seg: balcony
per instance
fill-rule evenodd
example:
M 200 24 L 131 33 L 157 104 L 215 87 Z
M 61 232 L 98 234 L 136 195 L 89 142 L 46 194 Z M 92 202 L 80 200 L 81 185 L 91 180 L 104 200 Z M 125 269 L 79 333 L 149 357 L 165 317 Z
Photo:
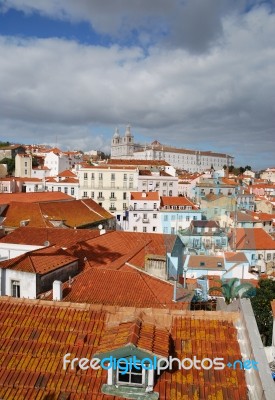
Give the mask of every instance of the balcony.
M 109 200 L 112 201 L 116 201 L 117 199 L 117 197 L 111 197 L 110 195 Z
M 105 197 L 101 196 L 97 196 L 97 200 L 100 201 L 104 201 L 105 199 Z
M 142 221 L 144 223 L 149 223 L 150 222 L 148 218 L 143 218 Z
M 109 207 L 109 210 L 112 212 L 116 211 L 116 207 Z

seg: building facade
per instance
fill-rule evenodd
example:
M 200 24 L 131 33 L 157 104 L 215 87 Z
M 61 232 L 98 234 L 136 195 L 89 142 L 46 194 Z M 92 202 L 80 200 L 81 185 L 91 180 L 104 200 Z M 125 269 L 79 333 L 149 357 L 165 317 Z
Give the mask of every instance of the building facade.
M 164 145 L 157 141 L 155 141 L 149 145 L 134 144 L 134 138 L 128 125 L 125 132 L 125 135 L 121 137 L 117 128 L 112 138 L 111 149 L 111 158 L 129 159 L 158 160 L 165 160 L 175 168 L 185 170 L 189 172 L 201 172 L 213 168 L 216 170 L 233 165 L 234 157 L 226 154 L 207 151 L 193 150 L 180 148 Z

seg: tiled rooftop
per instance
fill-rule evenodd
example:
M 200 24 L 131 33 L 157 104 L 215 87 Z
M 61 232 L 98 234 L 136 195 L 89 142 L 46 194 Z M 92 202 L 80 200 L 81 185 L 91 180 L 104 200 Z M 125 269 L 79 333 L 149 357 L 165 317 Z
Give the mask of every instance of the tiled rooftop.
M 128 322 L 124 322 L 106 329 L 104 336 L 101 339 L 97 351 L 99 353 L 106 353 L 122 347 L 123 346 L 131 345 L 161 357 L 169 357 L 169 342 L 170 336 L 168 330 L 160 328 L 153 324 L 145 323 L 137 317 L 135 320 Z
M 161 199 L 161 205 L 162 207 L 167 206 L 191 206 L 193 210 L 194 209 L 198 209 L 197 208 L 190 200 L 185 197 L 176 197 L 162 196 Z
M 76 200 L 71 198 L 71 201 L 52 201 L 35 203 L 15 202 L 10 203 L 9 207 L 3 212 L 2 216 L 6 218 L 3 224 L 6 227 L 19 227 L 22 220 L 28 220 L 28 226 L 33 227 L 53 227 L 51 221 L 62 221 L 66 227 L 81 227 L 101 221 L 105 219 L 113 218 L 113 216 L 91 199 L 87 200 Z
M 56 245 L 62 247 L 69 247 L 76 243 L 91 239 L 100 235 L 100 230 L 82 229 L 77 229 L 49 228 L 40 228 L 32 227 L 26 226 L 28 227 L 20 227 L 15 230 L 6 236 L 0 239 L 0 243 L 10 243 L 30 245 L 44 246 L 46 241 L 52 245 Z
M 154 201 L 159 201 L 159 192 L 131 192 L 131 200 L 135 200 Z
M 72 256 L 62 249 L 54 246 L 50 246 L 45 248 L 36 250 L 16 257 L 9 260 L 4 261 L 0 262 L 0 268 L 5 269 L 9 269 L 26 272 L 37 273 L 42 275 L 74 262 L 78 260 L 77 258 Z
M 275 241 L 264 229 L 260 228 L 236 228 L 236 246 L 237 250 L 275 250 Z M 233 234 L 231 234 L 229 242 L 231 247 L 233 246 Z
M 52 304 L 47 302 L 0 298 L 0 398 L 7 400 L 23 399 L 82 400 L 122 400 L 122 397 L 108 396 L 101 394 L 101 385 L 107 382 L 107 370 L 63 370 L 62 357 L 68 352 L 72 357 L 86 357 L 90 359 L 98 352 L 100 344 L 110 337 L 110 326 L 107 322 L 108 318 L 115 316 L 117 325 L 127 322 L 126 313 L 133 316 L 127 320 L 132 322 L 136 315 L 142 314 L 146 332 L 137 332 L 140 339 L 140 347 L 160 344 L 160 349 L 154 348 L 156 352 L 162 351 L 165 346 L 167 334 L 164 335 L 165 340 L 161 343 L 162 337 L 155 332 L 151 324 L 159 326 L 159 333 L 169 330 L 174 346 L 173 355 L 181 359 L 196 355 L 197 359 L 223 357 L 226 363 L 242 358 L 233 321 L 239 318 L 239 313 L 196 312 L 180 311 L 157 310 L 152 315 L 148 309 L 131 309 L 131 314 L 125 310 L 116 310 L 115 308 L 59 303 Z M 154 390 L 160 393 L 160 400 L 197 400 L 201 399 L 214 400 L 247 400 L 247 387 L 243 370 L 228 368 L 224 370 L 197 370 L 193 368 L 189 370 L 166 370 L 156 380 Z M 142 335 L 147 337 L 146 342 L 141 344 Z M 152 321 L 147 325 L 146 314 Z M 123 341 L 126 335 L 121 331 Z
M 36 192 L 34 193 L 17 193 L 5 194 L 1 193 L 0 196 L 0 204 L 9 204 L 12 202 L 41 203 L 42 202 L 56 201 L 73 200 L 74 198 L 64 193 L 60 192 Z
M 177 289 L 177 303 L 173 302 L 173 297 L 174 285 L 166 281 L 157 278 L 137 269 L 124 265 L 120 270 L 103 268 L 88 268 L 83 272 L 75 277 L 69 282 L 63 283 L 63 300 L 71 302 L 95 304 L 114 305 L 122 307 L 144 307 L 189 309 L 189 303 L 192 297 L 188 291 L 181 288 Z M 52 300 L 52 292 L 48 292 L 40 296 L 40 298 Z

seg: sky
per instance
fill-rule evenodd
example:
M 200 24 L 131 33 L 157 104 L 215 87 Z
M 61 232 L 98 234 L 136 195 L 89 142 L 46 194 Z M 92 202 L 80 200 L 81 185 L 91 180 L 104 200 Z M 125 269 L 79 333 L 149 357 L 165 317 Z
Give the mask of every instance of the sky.
M 223 152 L 235 156 L 235 165 L 249 165 L 258 170 L 275 165 L 275 0 L 81 0 L 0 0 L 0 140 L 28 144 L 48 144 L 66 150 L 101 150 L 109 153 L 111 140 L 117 126 L 123 135 L 129 123 L 136 142 L 147 143 L 157 140 L 164 144 L 185 148 Z

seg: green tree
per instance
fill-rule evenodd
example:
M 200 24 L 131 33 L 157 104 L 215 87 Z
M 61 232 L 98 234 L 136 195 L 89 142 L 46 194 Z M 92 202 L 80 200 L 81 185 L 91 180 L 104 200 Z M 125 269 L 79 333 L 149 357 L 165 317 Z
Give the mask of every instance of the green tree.
M 0 147 L 7 147 L 11 145 L 11 143 L 7 141 L 8 142 L 4 142 L 0 141 Z
M 254 312 L 259 331 L 261 335 L 263 343 L 267 346 L 271 345 L 272 339 L 272 330 L 273 320 L 271 306 L 271 301 L 275 299 L 275 281 L 268 279 L 260 279 L 258 286 L 256 289 L 256 295 L 251 300 L 252 307 Z
M 12 175 L 13 171 L 14 173 L 15 167 L 15 160 L 10 158 L 3 158 L 0 162 L 2 164 L 7 164 L 7 171 L 9 175 Z
M 225 300 L 226 304 L 230 304 L 234 299 L 246 297 L 250 297 L 254 295 L 256 291 L 254 287 L 249 283 L 245 283 L 241 284 L 238 282 L 240 282 L 238 278 L 232 278 L 227 281 L 219 281 L 221 284 L 221 286 L 213 287 L 209 289 L 209 294 L 211 294 L 211 292 L 217 291 L 221 293 Z

